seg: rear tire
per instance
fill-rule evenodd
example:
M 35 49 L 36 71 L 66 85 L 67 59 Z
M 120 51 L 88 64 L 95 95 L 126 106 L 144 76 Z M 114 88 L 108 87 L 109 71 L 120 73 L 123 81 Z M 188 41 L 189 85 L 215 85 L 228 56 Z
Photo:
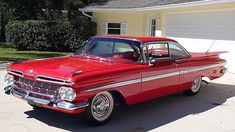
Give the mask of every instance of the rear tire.
M 199 92 L 202 85 L 202 78 L 203 77 L 199 76 L 198 77 L 197 76 L 193 82 L 192 87 L 188 90 L 184 91 L 184 94 L 187 96 L 193 96 L 197 94 Z
M 88 125 L 94 126 L 98 126 L 106 123 L 111 119 L 115 106 L 115 102 L 113 96 L 108 92 L 101 92 L 99 93 L 91 99 L 89 105 L 86 109 L 85 113 L 84 114 L 85 121 L 86 121 Z

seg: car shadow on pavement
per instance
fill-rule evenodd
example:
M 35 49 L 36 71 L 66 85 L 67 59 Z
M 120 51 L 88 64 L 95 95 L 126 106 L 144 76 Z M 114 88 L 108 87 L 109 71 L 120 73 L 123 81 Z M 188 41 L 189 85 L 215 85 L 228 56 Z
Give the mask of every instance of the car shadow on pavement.
M 187 97 L 181 94 L 177 94 L 157 99 L 143 103 L 131 106 L 121 106 L 116 110 L 114 115 L 111 121 L 107 124 L 97 127 L 91 127 L 85 124 L 80 115 L 70 115 L 44 109 L 27 111 L 24 113 L 28 115 L 28 118 L 34 118 L 50 126 L 56 127 L 67 131 L 86 132 L 98 131 L 105 132 L 115 131 L 120 132 L 139 132 L 151 130 L 175 121 L 189 115 L 196 115 L 211 109 L 215 107 L 220 106 L 228 99 L 235 96 L 235 89 L 234 85 L 218 84 L 214 83 L 210 83 L 210 84 L 203 86 L 201 90 L 198 95 L 191 97 Z

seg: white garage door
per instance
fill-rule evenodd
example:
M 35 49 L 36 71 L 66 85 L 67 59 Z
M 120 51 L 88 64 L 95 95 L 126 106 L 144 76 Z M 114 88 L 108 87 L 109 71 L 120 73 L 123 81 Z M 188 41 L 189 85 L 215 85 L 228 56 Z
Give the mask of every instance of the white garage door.
M 170 14 L 166 15 L 166 36 L 175 39 L 183 45 L 187 50 L 197 52 L 206 52 L 212 43 L 214 43 L 213 47 L 212 47 L 211 51 L 218 51 L 225 50 L 230 52 L 222 56 L 229 62 L 227 66 L 230 70 L 230 71 L 235 73 L 235 10 L 220 10 L 218 11 L 199 12 L 191 13 L 184 13 Z

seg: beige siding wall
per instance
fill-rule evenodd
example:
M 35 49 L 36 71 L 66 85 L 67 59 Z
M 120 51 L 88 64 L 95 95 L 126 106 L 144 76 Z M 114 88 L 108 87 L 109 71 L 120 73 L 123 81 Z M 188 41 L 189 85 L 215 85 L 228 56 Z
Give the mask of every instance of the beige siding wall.
M 101 26 L 102 22 L 108 22 L 127 23 L 127 35 L 133 35 L 137 36 L 144 35 L 144 36 L 148 35 L 149 31 L 149 20 L 150 16 L 155 16 L 159 18 L 159 20 L 157 24 L 157 31 L 158 36 L 165 36 L 166 20 L 166 18 L 167 14 L 172 13 L 176 13 L 195 12 L 202 12 L 208 10 L 219 10 L 230 9 L 235 8 L 235 4 L 230 3 L 228 4 L 211 5 L 207 6 L 199 6 L 183 8 L 171 9 L 166 9 L 157 11 L 153 11 L 133 12 L 97 12 L 93 13 L 93 20 L 97 22 L 97 26 L 98 26 L 97 30 L 97 35 L 104 35 L 106 34 L 101 34 Z
M 112 12 L 106 13 L 102 12 L 96 12 L 98 13 L 93 13 L 93 20 L 97 22 L 97 35 L 106 35 L 101 33 L 101 26 L 103 22 L 116 23 L 127 23 L 127 35 L 145 35 L 145 30 L 143 14 L 142 12 L 122 13 Z

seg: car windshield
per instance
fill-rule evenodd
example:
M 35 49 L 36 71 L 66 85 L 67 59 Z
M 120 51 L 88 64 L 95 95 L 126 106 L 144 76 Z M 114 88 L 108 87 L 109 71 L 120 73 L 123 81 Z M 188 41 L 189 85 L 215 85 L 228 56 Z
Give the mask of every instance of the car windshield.
M 140 62 L 142 59 L 139 48 L 139 42 L 127 40 L 118 39 L 106 38 L 95 38 L 97 39 L 92 39 L 85 43 L 84 47 L 79 51 L 74 55 L 76 55 L 80 57 L 92 59 L 97 59 L 103 61 L 122 62 L 132 63 L 135 62 Z

